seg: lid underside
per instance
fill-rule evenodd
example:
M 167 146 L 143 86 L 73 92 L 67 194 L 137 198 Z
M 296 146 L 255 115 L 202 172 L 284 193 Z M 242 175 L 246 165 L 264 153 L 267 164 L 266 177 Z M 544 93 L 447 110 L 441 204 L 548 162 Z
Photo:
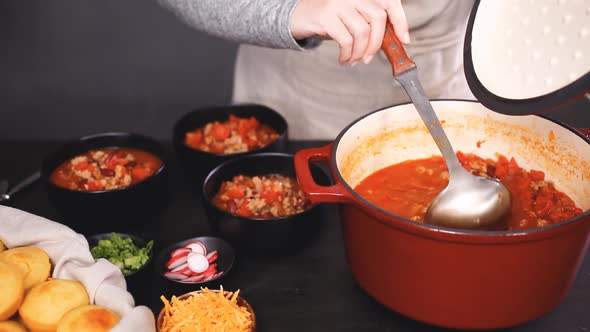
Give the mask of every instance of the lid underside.
M 481 103 L 497 112 L 511 114 L 528 114 L 549 111 L 570 100 L 583 96 L 590 88 L 590 0 L 505 0 L 479 1 L 475 3 L 470 19 L 466 35 L 464 56 L 466 76 L 471 89 Z

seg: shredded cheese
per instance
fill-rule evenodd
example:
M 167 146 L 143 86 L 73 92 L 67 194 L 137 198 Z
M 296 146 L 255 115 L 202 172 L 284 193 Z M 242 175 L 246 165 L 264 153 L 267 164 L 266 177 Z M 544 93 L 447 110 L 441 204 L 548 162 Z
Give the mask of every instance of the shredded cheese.
M 251 330 L 252 318 L 250 312 L 244 307 L 237 304 L 239 290 L 235 292 L 224 291 L 222 286 L 219 291 L 206 288 L 202 288 L 201 292 L 197 292 L 185 299 L 180 299 L 173 295 L 170 302 L 163 296 L 160 297 L 164 304 L 164 313 L 162 322 L 160 328 L 160 332 L 247 332 Z

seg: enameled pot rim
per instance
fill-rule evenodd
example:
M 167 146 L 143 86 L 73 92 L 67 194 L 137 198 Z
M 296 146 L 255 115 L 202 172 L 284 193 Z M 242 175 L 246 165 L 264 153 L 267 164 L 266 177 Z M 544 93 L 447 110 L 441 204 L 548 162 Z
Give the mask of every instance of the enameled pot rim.
M 395 107 L 411 104 L 411 102 L 409 102 L 389 106 L 366 114 L 356 119 L 341 131 L 334 141 L 331 148 L 330 157 L 332 161 L 332 173 L 344 187 L 360 205 L 370 210 L 374 210 L 387 218 L 376 218 L 381 222 L 388 226 L 403 229 L 412 232 L 417 232 L 421 234 L 435 234 L 456 239 L 468 240 L 469 239 L 488 240 L 495 243 L 499 239 L 505 239 L 534 240 L 548 237 L 566 230 L 568 226 L 583 220 L 590 215 L 590 209 L 577 216 L 568 220 L 555 224 L 543 227 L 524 230 L 507 231 L 465 230 L 420 223 L 387 211 L 371 203 L 360 195 L 346 182 L 336 164 L 336 154 L 340 141 L 347 132 L 360 121 L 376 113 Z M 552 122 L 567 129 L 584 140 L 590 146 L 590 139 L 572 127 L 559 121 L 553 120 L 541 115 L 529 115 L 539 117 Z M 431 102 L 464 102 L 481 104 L 473 100 L 457 99 L 431 99 Z

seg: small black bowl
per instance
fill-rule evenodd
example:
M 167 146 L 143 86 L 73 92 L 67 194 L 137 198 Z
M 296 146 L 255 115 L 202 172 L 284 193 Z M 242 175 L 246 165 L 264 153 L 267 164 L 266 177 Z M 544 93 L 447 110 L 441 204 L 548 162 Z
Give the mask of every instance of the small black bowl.
M 318 234 L 323 217 L 322 205 L 316 205 L 300 213 L 291 216 L 272 218 L 249 218 L 236 215 L 219 208 L 212 203 L 212 199 L 219 190 L 222 183 L 231 179 L 237 175 L 267 175 L 276 174 L 296 178 L 294 167 L 293 155 L 280 153 L 259 153 L 235 158 L 220 165 L 211 172 L 204 182 L 202 195 L 203 203 L 210 225 L 214 233 L 227 240 L 242 252 L 258 256 L 274 257 L 292 253 L 303 247 Z M 310 165 L 313 177 L 319 185 L 330 185 L 330 180 L 322 170 L 314 165 Z
M 196 287 L 207 286 L 216 284 L 228 274 L 234 264 L 235 256 L 234 250 L 230 244 L 220 238 L 209 236 L 202 236 L 184 240 L 169 246 L 161 251 L 156 258 L 155 263 L 155 269 L 157 274 L 172 285 L 178 286 L 184 290 L 189 289 L 193 289 Z M 189 282 L 167 278 L 164 274 L 168 271 L 165 264 L 171 259 L 171 253 L 175 250 L 183 247 L 192 242 L 196 242 L 196 241 L 200 242 L 205 246 L 207 253 L 212 253 L 213 251 L 217 251 L 217 258 L 215 262 L 217 265 L 217 270 L 218 276 L 214 278 L 205 281 Z
M 285 152 L 288 138 L 288 126 L 286 121 L 283 116 L 274 110 L 262 105 L 250 104 L 245 105 L 233 105 L 205 108 L 195 110 L 185 115 L 177 121 L 174 127 L 172 141 L 174 148 L 192 181 L 198 188 L 211 170 L 223 162 L 233 158 L 260 152 Z M 263 148 L 247 152 L 231 154 L 220 154 L 201 151 L 188 147 L 184 142 L 186 133 L 214 121 L 226 121 L 231 114 L 240 117 L 254 117 L 261 123 L 273 128 L 280 135 L 278 139 Z
M 114 232 L 110 232 L 108 233 L 103 233 L 92 235 L 87 237 L 88 244 L 90 249 L 97 245 L 100 240 L 110 239 L 113 233 L 117 234 L 121 239 L 131 238 L 134 245 L 140 248 L 145 248 L 149 241 L 142 238 L 138 236 L 129 234 Z M 128 279 L 145 270 L 145 269 L 150 263 L 153 257 L 153 247 L 148 253 L 148 260 L 137 270 L 129 274 L 123 276 Z
M 139 269 L 127 275 L 124 275 L 127 283 L 127 287 L 129 292 L 136 296 L 136 294 L 140 294 L 142 289 L 145 289 L 144 281 L 147 275 L 146 271 L 149 271 L 148 267 L 152 262 L 154 247 L 148 252 L 148 261 L 143 264 Z M 97 245 L 100 240 L 110 239 L 113 232 L 104 233 L 92 235 L 87 237 L 88 244 L 90 249 Z M 123 239 L 131 238 L 133 244 L 140 248 L 144 248 L 149 241 L 135 235 L 114 232 Z
M 72 141 L 46 156 L 41 167 L 41 179 L 45 186 L 49 199 L 62 217 L 61 222 L 84 234 L 89 234 L 113 231 L 127 231 L 139 225 L 153 221 L 153 217 L 159 214 L 167 204 L 168 198 L 168 164 L 165 150 L 157 141 L 144 136 L 128 133 L 115 132 L 99 134 L 83 137 L 78 140 Z M 52 172 L 64 162 L 88 150 L 108 147 L 123 147 L 139 149 L 153 154 L 162 161 L 162 166 L 154 174 L 142 181 L 129 186 L 110 190 L 88 192 L 72 190 L 55 185 L 50 179 Z

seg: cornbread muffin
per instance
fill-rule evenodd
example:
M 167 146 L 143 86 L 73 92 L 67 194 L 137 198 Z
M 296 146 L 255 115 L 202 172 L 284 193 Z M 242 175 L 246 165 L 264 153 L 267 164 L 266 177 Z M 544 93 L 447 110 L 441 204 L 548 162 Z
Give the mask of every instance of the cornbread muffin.
M 59 323 L 56 332 L 107 332 L 120 321 L 120 317 L 112 311 L 103 307 L 95 305 L 87 305 L 72 310 L 65 314 Z
M 28 332 L 28 330 L 21 324 L 15 321 L 0 321 L 0 332 Z
M 89 304 L 89 298 L 85 288 L 80 282 L 71 280 L 53 279 L 42 283 L 35 286 L 28 291 L 19 310 L 20 317 L 27 327 L 33 331 L 38 332 L 54 332 L 57 328 L 59 322 L 64 315 L 69 311 L 78 307 Z
M 24 284 L 25 290 L 29 290 L 32 287 L 48 279 L 51 269 L 51 264 L 49 256 L 41 249 L 34 247 L 16 247 L 0 253 L 0 261 L 15 265 L 18 271 L 20 271 L 24 279 Z
M 4 243 L 0 240 L 0 253 L 6 250 L 7 249 Z
M 17 311 L 23 300 L 24 294 L 24 283 L 21 274 L 17 271 L 15 267 L 7 263 L 0 262 L 0 321 L 6 320 L 12 316 Z

